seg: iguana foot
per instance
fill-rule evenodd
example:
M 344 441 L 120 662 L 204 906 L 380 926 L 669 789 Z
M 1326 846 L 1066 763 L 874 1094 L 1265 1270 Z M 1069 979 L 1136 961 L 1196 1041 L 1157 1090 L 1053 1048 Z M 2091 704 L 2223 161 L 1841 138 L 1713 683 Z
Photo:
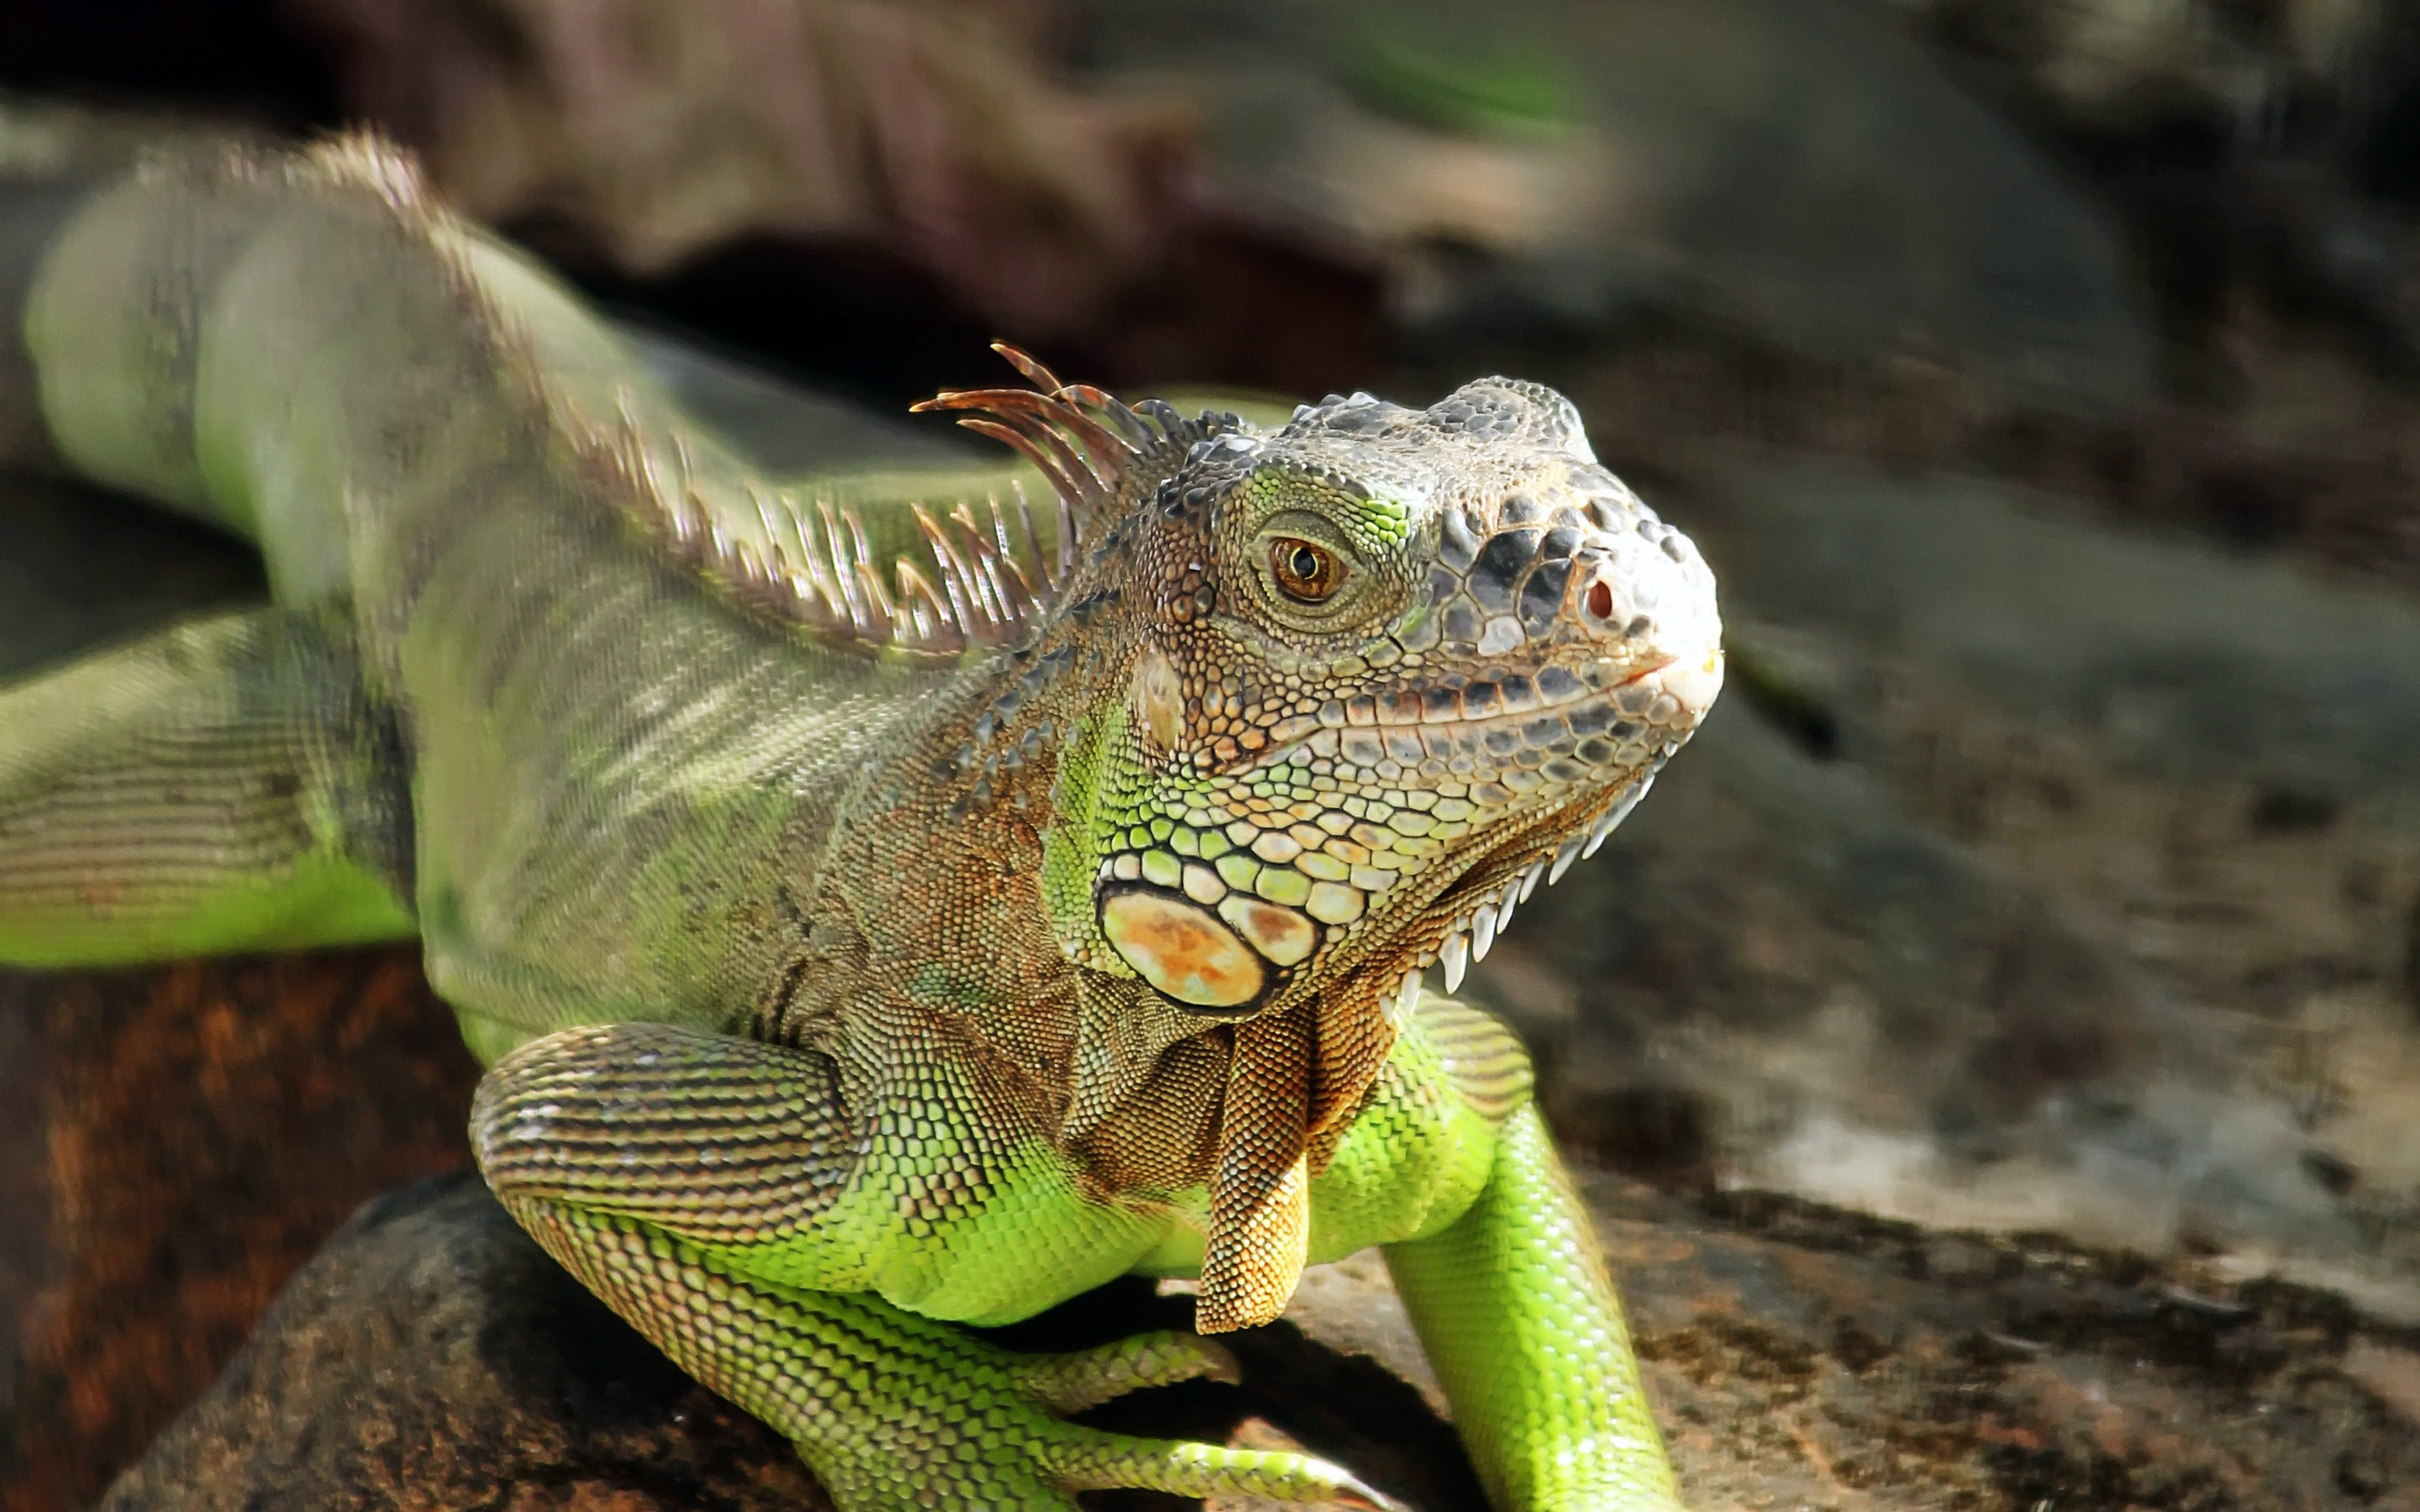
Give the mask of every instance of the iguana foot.
M 1308 1456 L 1134 1437 L 1069 1423 L 1062 1417 L 1140 1388 L 1202 1378 L 1235 1380 L 1233 1360 L 1221 1347 L 1185 1333 L 1154 1333 L 1067 1354 L 1021 1355 L 867 1295 L 794 1291 L 730 1273 L 690 1245 L 628 1219 L 591 1213 L 543 1199 L 515 1204 L 517 1215 L 564 1262 L 694 1376 L 789 1436 L 844 1512 L 982 1512 L 1009 1508 L 1074 1512 L 1076 1490 L 1116 1488 L 1393 1508 L 1398 1504 L 1342 1469 Z
M 1067 1423 L 1062 1417 L 1141 1388 L 1202 1378 L 1237 1380 L 1233 1357 L 1220 1346 L 1182 1332 L 1141 1335 L 1092 1350 L 1039 1357 L 1015 1354 L 939 1325 L 900 1315 L 890 1325 L 924 1335 L 934 1353 L 921 1356 L 922 1377 L 868 1414 L 881 1421 L 837 1454 L 822 1443 L 801 1449 L 845 1508 L 932 1505 L 1070 1507 L 1074 1490 L 1138 1488 L 1190 1496 L 1236 1496 L 1389 1508 L 1398 1504 L 1340 1468 L 1305 1455 L 1244 1450 L 1201 1443 L 1140 1438 Z M 928 1498 L 936 1487 L 947 1488 L 939 1504 Z

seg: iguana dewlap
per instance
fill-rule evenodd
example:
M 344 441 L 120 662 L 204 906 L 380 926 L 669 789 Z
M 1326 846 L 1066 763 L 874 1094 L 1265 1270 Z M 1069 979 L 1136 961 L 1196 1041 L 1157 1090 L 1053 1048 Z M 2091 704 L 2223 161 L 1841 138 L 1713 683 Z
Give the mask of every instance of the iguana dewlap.
M 1224 1353 L 1191 1335 L 1155 1335 L 1073 1356 L 1014 1356 L 950 1326 L 1017 1319 L 1119 1274 L 1196 1275 L 1205 1333 L 1276 1317 L 1304 1264 L 1380 1243 L 1490 1493 L 1502 1508 L 1670 1508 L 1676 1496 L 1597 1245 L 1530 1103 L 1527 1059 L 1495 1021 L 1421 986 L 1434 964 L 1450 993 L 1532 889 L 1602 841 L 1705 713 L 1722 676 L 1713 579 L 1693 548 L 1593 459 L 1572 405 L 1540 385 L 1485 378 L 1418 411 L 1355 395 L 1302 408 L 1281 426 L 1121 402 L 1017 360 L 1033 385 L 933 400 L 1024 454 L 998 471 L 768 479 L 668 403 L 609 331 L 529 261 L 429 203 L 403 159 L 359 140 L 296 156 L 168 166 L 93 182 L 0 181 L 15 225 L 46 228 L 0 250 L 0 430 L 18 466 L 60 467 L 244 532 L 266 558 L 275 607 L 199 620 L 0 693 L 0 960 L 67 964 L 414 935 L 487 1072 L 472 1132 L 489 1182 L 539 1242 L 685 1368 L 789 1435 L 844 1508 L 1063 1506 L 1084 1487 L 1382 1501 L 1342 1471 L 1305 1458 L 1122 1438 L 1061 1417 L 1133 1387 L 1221 1371 Z

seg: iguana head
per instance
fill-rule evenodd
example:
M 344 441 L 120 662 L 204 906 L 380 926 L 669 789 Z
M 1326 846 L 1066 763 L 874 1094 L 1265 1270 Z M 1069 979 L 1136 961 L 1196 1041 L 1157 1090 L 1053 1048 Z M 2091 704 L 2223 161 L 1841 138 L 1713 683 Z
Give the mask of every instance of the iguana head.
M 1210 1202 L 1196 1325 L 1227 1329 L 1274 1317 L 1300 1268 L 1308 1231 L 1307 1184 L 1378 1071 L 1423 969 L 1441 960 L 1450 990 L 1530 889 L 1604 839 L 1707 712 L 1723 677 L 1713 578 L 1693 547 L 1594 459 L 1571 404 L 1538 384 L 1484 378 L 1415 411 L 1357 394 L 1303 407 L 1276 428 L 1147 403 L 1130 409 L 1012 355 L 1041 388 L 943 394 L 928 407 L 988 411 L 965 423 L 1021 447 L 1061 494 L 1063 565 L 1031 612 L 996 616 L 1001 636 L 1032 627 L 948 769 L 965 783 L 968 810 L 997 802 L 1024 762 L 1051 772 L 1041 838 L 1040 903 L 1062 954 L 1077 964 L 1074 1066 L 1061 1137 L 1135 1180 L 1207 1180 Z M 988 548 L 965 520 L 964 541 L 943 553 L 944 527 L 930 526 L 953 606 L 978 602 Z M 1216 1152 L 1195 1177 L 1191 1105 L 1206 1092 Z
M 1061 942 L 1084 965 L 1139 980 L 1193 1013 L 1236 1018 L 1283 1008 L 1347 975 L 1376 979 L 1391 1000 L 1422 966 L 1441 959 L 1450 986 L 1540 879 L 1559 872 L 1619 821 L 1708 709 L 1723 675 L 1713 577 L 1693 547 L 1593 458 L 1570 402 L 1543 386 L 1495 378 L 1466 385 L 1423 411 L 1356 395 L 1304 407 L 1275 431 L 1213 419 L 1117 532 L 1133 653 L 1063 764 L 1045 889 Z

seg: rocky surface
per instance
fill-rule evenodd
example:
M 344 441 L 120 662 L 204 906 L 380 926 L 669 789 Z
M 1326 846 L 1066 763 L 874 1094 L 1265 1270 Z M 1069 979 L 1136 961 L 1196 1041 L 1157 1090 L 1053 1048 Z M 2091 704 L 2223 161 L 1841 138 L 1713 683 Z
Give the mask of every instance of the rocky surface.
M 1926 1230 L 1761 1194 L 1682 1198 L 1601 1174 L 1588 1180 L 1605 1242 L 1621 1272 L 1650 1379 L 1694 1504 L 1710 1512 L 1781 1505 L 1816 1512 L 1939 1512 L 1974 1508 L 2420 1508 L 2420 1333 L 2375 1323 L 2331 1294 L 2274 1282 L 2234 1286 L 2195 1263 L 2162 1264 L 2039 1236 L 2014 1240 Z M 108 1490 L 103 1512 L 287 1504 L 335 1509 L 811 1508 L 828 1504 L 779 1439 L 690 1383 L 552 1265 L 466 1174 L 425 1181 L 367 1203 L 290 1283 L 225 1373 Z M 1426 1512 L 1478 1512 L 1484 1506 L 1434 1400 L 1381 1264 L 1367 1256 L 1312 1271 L 1285 1322 L 1235 1336 L 1244 1381 L 1140 1394 L 1092 1415 L 1102 1427 L 1317 1449 Z M 1184 1319 L 1187 1302 L 1130 1282 L 999 1334 L 1012 1348 L 1065 1349 Z M 1130 1496 L 1097 1505 L 1160 1505 Z
M 365 1205 L 290 1282 L 224 1374 L 106 1493 L 101 1509 L 242 1508 L 269 1503 L 326 1509 L 500 1507 L 627 1512 L 642 1508 L 813 1509 L 829 1505 L 782 1441 L 691 1382 L 583 1290 L 512 1224 L 473 1175 L 414 1184 Z
M 2296 1509 L 2420 1506 L 2420 1334 L 2367 1319 L 2330 1293 L 2274 1282 L 2234 1284 L 2200 1262 L 2160 1262 L 2040 1235 L 1996 1237 L 1881 1221 L 1768 1193 L 1675 1195 L 1596 1171 L 1584 1183 L 1626 1296 L 1649 1380 L 1692 1504 L 1707 1512 L 1772 1507 L 1843 1512 Z M 1378 1268 L 1350 1262 L 1307 1289 L 1290 1314 L 1310 1336 L 1349 1349 L 1386 1335 L 1399 1314 Z M 1412 1375 L 1419 1369 L 1381 1344 L 1380 1353 Z
M 1800 1507 L 1835 1512 L 1931 1509 L 2296 1509 L 2420 1506 L 2420 1456 L 2414 1453 L 2413 1334 L 2364 1319 L 2335 1295 L 2275 1282 L 2232 1286 L 2201 1266 L 2084 1248 L 2048 1235 L 1989 1237 L 1886 1223 L 1767 1194 L 1737 1193 L 1677 1203 L 1601 1180 L 1592 1190 L 1684 1481 L 1700 1508 Z
M 49 977 L 0 972 L 0 1504 L 16 1512 L 63 1512 L 82 1506 L 220 1371 L 290 1275 L 361 1201 L 405 1180 L 469 1165 L 465 1123 L 475 1068 L 409 951 L 365 950 Z

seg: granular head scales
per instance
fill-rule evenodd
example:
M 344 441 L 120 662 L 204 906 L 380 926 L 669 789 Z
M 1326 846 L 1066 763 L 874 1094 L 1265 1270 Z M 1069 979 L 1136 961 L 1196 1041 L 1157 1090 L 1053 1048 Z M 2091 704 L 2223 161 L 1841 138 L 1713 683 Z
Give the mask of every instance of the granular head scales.
M 1571 404 L 1537 384 L 1486 378 L 1416 411 L 1357 394 L 1304 407 L 1280 429 L 1214 424 L 1122 525 L 1114 548 L 1147 598 L 1122 704 L 1075 756 L 1079 781 L 1062 784 L 1055 924 L 1077 961 L 1129 977 L 1195 1013 L 1239 1018 L 1297 1000 L 1301 984 L 1373 978 L 1390 1000 L 1429 963 L 1441 961 L 1450 988 L 1502 929 L 1522 897 L 1603 839 L 1703 717 L 1722 681 L 1713 577 L 1693 547 L 1593 458 Z

